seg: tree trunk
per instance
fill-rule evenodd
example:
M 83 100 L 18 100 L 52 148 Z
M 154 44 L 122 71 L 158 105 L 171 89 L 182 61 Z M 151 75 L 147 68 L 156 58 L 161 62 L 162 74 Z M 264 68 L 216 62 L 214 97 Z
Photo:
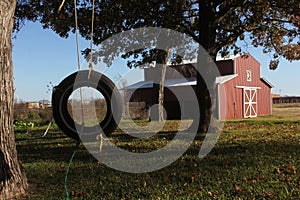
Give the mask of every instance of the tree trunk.
M 164 111 L 163 107 L 164 103 L 164 91 L 165 83 L 164 85 L 165 80 L 167 64 L 170 53 L 170 49 L 169 49 L 165 51 L 167 52 L 165 59 L 164 57 L 164 60 L 162 66 L 161 74 L 161 78 L 159 86 L 159 90 L 158 107 L 158 119 L 159 121 L 163 121 L 164 119 Z
M 217 52 L 215 45 L 216 35 L 216 26 L 214 23 L 214 14 L 210 6 L 209 1 L 204 0 L 199 2 L 199 6 L 201 11 L 199 14 L 199 40 L 197 41 L 209 54 L 214 62 L 216 58 Z M 216 103 L 214 99 L 216 97 L 210 97 L 209 89 L 215 90 L 215 88 L 208 88 L 210 87 L 214 87 L 213 83 L 205 83 L 203 78 L 198 72 L 197 77 L 196 94 L 199 107 L 200 111 L 200 117 L 199 124 L 192 123 L 192 129 L 197 129 L 199 133 L 207 133 L 210 123 L 212 114 L 212 106 Z M 210 70 L 209 67 L 211 67 L 211 61 L 204 59 L 206 60 L 198 60 L 198 65 L 200 62 L 203 66 L 197 66 L 200 72 L 200 67 L 204 67 Z M 202 59 L 200 58 L 204 55 L 198 55 L 198 59 Z
M 197 95 L 197 100 L 200 112 L 200 117 L 199 124 L 197 129 L 199 133 L 205 133 L 207 132 L 210 125 L 211 119 L 213 113 L 212 112 L 213 107 L 211 106 L 216 103 L 214 99 L 215 99 L 215 96 L 211 95 L 209 90 L 215 90 L 213 81 L 209 83 L 205 82 L 204 78 L 199 74 L 197 74 L 197 83 L 196 87 Z M 208 61 L 201 60 L 201 62 L 197 62 L 202 64 L 205 66 L 197 66 L 200 67 L 207 67 L 209 71 L 209 67 L 211 67 L 210 61 L 206 60 Z
M 170 54 L 170 48 L 166 47 L 166 50 L 162 50 L 161 54 L 156 58 L 157 60 L 156 67 L 155 65 L 152 79 L 153 77 L 153 88 L 152 105 L 158 105 L 153 107 L 152 107 L 150 111 L 150 121 L 162 121 L 164 118 L 163 108 L 164 100 L 164 89 L 165 85 L 164 85 L 166 73 L 167 64 Z M 159 66 L 162 65 L 162 67 Z
M 13 128 L 13 98 L 14 94 L 13 79 L 12 50 L 12 34 L 14 18 L 14 13 L 16 5 L 16 0 L 1 0 L 0 3 L 0 74 L 0 199 L 14 198 L 24 193 L 28 186 L 25 174 L 18 161 Z

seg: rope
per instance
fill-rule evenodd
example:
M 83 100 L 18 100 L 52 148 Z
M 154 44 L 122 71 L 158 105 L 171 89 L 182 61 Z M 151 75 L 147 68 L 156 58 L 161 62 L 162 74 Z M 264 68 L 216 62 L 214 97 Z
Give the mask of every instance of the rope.
M 92 0 L 92 13 L 91 28 L 91 34 L 90 38 L 91 36 L 90 43 L 90 56 L 89 65 L 89 69 L 88 80 L 90 77 L 91 71 L 94 70 L 93 59 L 93 45 L 94 29 L 94 23 L 95 7 L 95 2 L 96 1 Z
M 81 141 L 77 142 L 74 150 L 70 159 L 66 173 L 64 182 L 64 186 L 66 194 L 66 200 L 69 200 L 69 191 L 67 185 L 68 176 L 72 162 L 73 162 L 73 157 L 74 159 L 76 152 L 77 154 L 77 152 L 79 148 L 80 142 Z
M 79 72 L 81 68 L 80 63 L 80 52 L 78 36 L 79 35 L 78 31 L 78 27 L 77 4 L 76 0 L 74 0 L 74 8 L 75 26 L 76 43 L 77 53 L 77 58 L 78 70 Z M 66 193 L 66 200 L 69 200 L 69 191 L 67 185 L 68 176 L 73 159 L 78 150 L 80 144 L 80 140 L 76 143 L 76 147 L 72 154 L 72 155 L 69 162 L 65 177 L 64 186 Z M 81 107 L 82 115 L 82 128 L 84 124 L 84 116 L 83 105 L 83 101 L 82 88 L 80 88 Z M 62 4 L 63 6 L 63 3 Z
M 65 2 L 65 0 L 62 0 L 62 2 L 58 9 L 58 14 L 60 12 Z
M 91 31 L 90 50 L 90 54 L 89 67 L 90 69 L 88 77 L 90 77 L 90 74 L 93 69 L 94 69 L 93 62 L 93 52 L 92 50 L 93 46 L 94 28 L 94 24 L 95 6 L 95 0 L 92 0 L 92 14 L 91 27 Z M 77 8 L 77 4 L 76 0 L 74 0 L 74 8 L 75 26 L 76 44 L 77 52 L 78 70 L 82 69 L 81 68 L 80 63 L 80 55 L 79 40 L 78 21 Z M 60 12 L 65 2 L 65 0 L 62 0 L 62 2 L 58 9 L 58 13 Z
M 103 152 L 102 151 L 103 145 L 103 141 L 107 141 L 109 139 L 105 139 L 102 135 L 101 133 L 95 138 L 100 141 L 99 146 L 99 153 Z
M 77 17 L 78 19 L 77 10 L 77 4 L 76 0 L 74 0 L 74 7 L 75 27 L 76 44 L 77 52 L 77 56 L 78 72 L 81 68 L 80 63 L 80 52 L 79 43 L 78 34 L 79 36 L 78 29 L 78 22 Z
M 45 137 L 47 134 L 52 124 L 53 120 L 53 116 L 52 116 L 49 124 L 46 130 L 42 136 L 43 137 Z
M 74 9 L 75 25 L 75 30 L 76 40 L 77 56 L 78 71 L 80 71 L 81 67 L 80 62 L 80 53 L 79 40 L 78 23 L 77 7 L 77 3 L 76 0 L 74 0 Z M 83 95 L 82 88 L 78 89 L 80 90 L 81 108 L 82 122 L 82 127 L 84 124 L 84 117 L 83 100 Z
M 80 55 L 79 40 L 78 21 L 77 8 L 77 4 L 76 0 L 74 0 L 74 8 L 75 28 L 76 43 L 77 53 L 77 58 L 78 70 L 79 72 L 81 68 L 80 61 Z M 94 69 L 93 62 L 93 54 L 92 49 L 93 45 L 94 27 L 94 18 L 95 2 L 96 1 L 92 0 L 92 21 L 91 32 L 91 36 L 90 49 L 91 47 L 89 66 L 90 70 L 89 71 L 88 78 L 90 78 L 90 74 L 93 69 Z M 79 149 L 80 141 L 78 141 L 70 159 L 66 173 L 64 182 L 64 186 L 66 194 L 66 200 L 69 200 L 69 191 L 67 185 L 68 176 L 70 169 L 72 163 L 76 153 L 77 153 L 78 149 Z M 80 93 L 82 117 L 82 124 L 81 128 L 82 128 L 81 132 L 82 132 L 84 124 L 84 118 L 83 103 L 83 99 L 82 88 L 80 88 Z M 102 144 L 104 139 L 101 133 L 100 138 L 100 145 L 99 150 L 101 153 L 102 149 Z M 58 9 L 58 13 L 61 10 L 66 0 L 62 0 L 62 2 Z

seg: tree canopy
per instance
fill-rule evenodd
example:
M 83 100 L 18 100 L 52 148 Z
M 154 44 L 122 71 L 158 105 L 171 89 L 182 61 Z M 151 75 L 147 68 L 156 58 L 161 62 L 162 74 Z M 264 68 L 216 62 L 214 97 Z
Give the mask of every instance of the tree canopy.
M 115 34 L 128 30 L 143 27 L 160 27 L 172 29 L 187 34 L 206 49 L 214 59 L 219 52 L 223 57 L 231 53 L 237 54 L 244 51 L 243 44 L 238 46 L 236 42 L 239 40 L 245 40 L 245 44 L 263 48 L 263 53 L 268 53 L 272 55 L 270 66 L 271 69 L 275 69 L 281 57 L 290 61 L 295 60 L 300 60 L 300 2 L 297 0 L 272 0 L 268 1 L 262 0 L 173 0 L 166 1 L 153 0 L 100 0 L 95 2 L 94 36 L 93 40 L 96 45 Z M 23 23 L 27 20 L 40 22 L 44 28 L 50 28 L 62 37 L 66 37 L 75 30 L 74 15 L 74 5 L 72 0 L 66 0 L 60 12 L 57 11 L 63 0 L 18 0 L 16 12 L 16 30 L 20 29 Z M 92 5 L 91 0 L 77 0 L 79 33 L 86 39 L 90 39 L 91 34 L 91 13 Z M 248 40 L 252 43 L 247 44 Z

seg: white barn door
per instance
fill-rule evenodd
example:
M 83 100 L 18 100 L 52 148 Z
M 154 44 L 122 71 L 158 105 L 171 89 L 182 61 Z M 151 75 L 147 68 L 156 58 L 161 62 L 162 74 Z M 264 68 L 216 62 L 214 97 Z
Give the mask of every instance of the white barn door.
M 244 118 L 249 118 L 258 116 L 257 115 L 257 89 L 255 88 L 245 88 L 247 87 L 243 88 L 243 112 Z

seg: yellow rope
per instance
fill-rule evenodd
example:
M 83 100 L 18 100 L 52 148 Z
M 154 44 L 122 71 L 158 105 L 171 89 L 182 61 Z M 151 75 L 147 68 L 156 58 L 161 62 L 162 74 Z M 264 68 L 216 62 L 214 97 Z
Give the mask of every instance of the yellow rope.
M 99 136 L 98 134 L 96 138 L 99 142 L 99 151 L 97 152 L 101 153 L 102 151 L 103 146 L 103 142 L 109 140 L 107 139 L 102 136 L 102 133 L 99 134 Z
M 65 2 L 65 0 L 63 0 L 61 4 L 58 9 L 58 14 L 60 12 Z

